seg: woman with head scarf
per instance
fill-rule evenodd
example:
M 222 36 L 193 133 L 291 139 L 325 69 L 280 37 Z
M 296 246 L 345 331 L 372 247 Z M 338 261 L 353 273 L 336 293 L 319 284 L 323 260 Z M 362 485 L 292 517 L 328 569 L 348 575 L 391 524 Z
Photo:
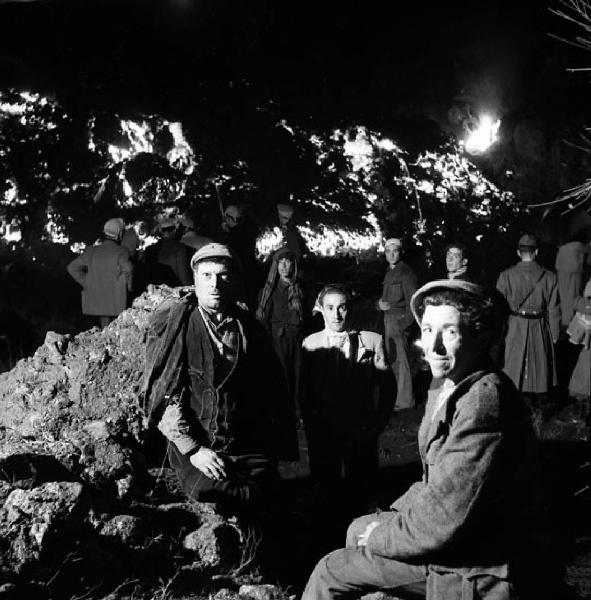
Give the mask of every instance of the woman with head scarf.
M 265 284 L 260 294 L 256 316 L 267 328 L 271 335 L 274 348 L 280 359 L 283 368 L 291 398 L 295 400 L 295 392 L 298 388 L 300 365 L 301 345 L 303 337 L 303 330 L 302 291 L 297 278 L 297 263 L 296 258 L 289 248 L 285 247 L 275 251 Z

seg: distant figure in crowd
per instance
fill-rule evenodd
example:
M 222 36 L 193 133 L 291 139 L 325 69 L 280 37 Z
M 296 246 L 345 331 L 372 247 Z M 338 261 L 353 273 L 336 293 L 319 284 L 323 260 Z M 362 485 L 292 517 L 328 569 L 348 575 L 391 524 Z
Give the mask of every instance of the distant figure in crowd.
M 547 394 L 556 386 L 557 380 L 554 347 L 559 335 L 560 319 L 557 278 L 555 274 L 536 263 L 537 249 L 537 240 L 533 235 L 525 234 L 519 240 L 517 253 L 520 259 L 519 263 L 501 273 L 497 282 L 497 288 L 508 302 L 510 313 L 505 341 L 504 370 L 520 392 L 528 394 Z
M 501 328 L 494 302 L 484 289 L 472 283 L 456 279 L 433 281 L 420 288 L 412 298 L 412 310 L 421 328 L 421 343 L 434 377 L 445 380 L 441 394 L 428 402 L 419 433 L 419 446 L 423 470 L 423 479 L 414 484 L 385 511 L 360 517 L 349 526 L 345 548 L 330 553 L 318 563 L 303 594 L 303 600 L 320 600 L 358 598 L 372 591 L 387 590 L 394 596 L 402 595 L 401 588 L 426 585 L 426 600 L 476 599 L 493 600 L 557 598 L 546 591 L 546 530 L 539 483 L 536 441 L 528 411 L 511 381 L 502 373 L 495 371 L 488 362 L 489 347 Z
M 140 241 L 138 234 L 133 226 L 129 226 L 124 229 L 121 239 L 121 246 L 127 249 L 131 260 L 134 261 L 136 257 Z
M 164 217 L 159 220 L 157 230 L 161 240 L 146 249 L 144 256 L 149 283 L 158 284 L 165 284 L 172 287 L 191 285 L 192 279 L 187 247 L 177 239 L 177 225 L 175 219 L 168 217 Z
M 154 313 L 149 323 L 144 392 L 144 400 L 150 422 L 155 424 L 168 440 L 168 457 L 189 499 L 204 502 L 221 502 L 237 510 L 272 504 L 278 481 L 277 458 L 289 457 L 294 438 L 286 428 L 288 404 L 280 365 L 263 328 L 250 314 L 235 302 L 235 291 L 240 277 L 236 260 L 227 246 L 211 243 L 200 248 L 192 257 L 195 291 L 181 298 L 166 300 Z
M 281 202 L 277 207 L 278 222 L 283 234 L 284 242 L 295 257 L 298 264 L 301 264 L 302 259 L 307 256 L 308 250 L 305 242 L 297 229 L 294 219 L 294 210 L 293 206 Z
M 347 505 L 358 509 L 362 500 L 367 500 L 369 488 L 374 482 L 378 466 L 377 439 L 391 415 L 396 393 L 394 377 L 386 358 L 382 336 L 373 332 L 352 330 L 348 326 L 352 298 L 343 285 L 329 283 L 319 293 L 314 310 L 323 314 L 324 329 L 305 338 L 303 348 L 300 398 L 308 441 L 309 458 L 312 477 L 328 498 L 342 508 Z
M 385 257 L 389 267 L 383 281 L 383 290 L 382 295 L 378 302 L 378 309 L 384 312 L 384 333 L 387 355 L 396 378 L 397 386 L 396 408 L 401 409 L 413 407 L 414 403 L 411 368 L 409 359 L 410 351 L 409 329 L 414 322 L 410 308 L 410 300 L 417 287 L 417 278 L 412 269 L 402 261 L 402 240 L 398 238 L 390 238 L 385 243 Z
M 459 279 L 467 281 L 473 281 L 468 272 L 468 258 L 467 249 L 465 245 L 458 243 L 451 243 L 446 250 L 446 257 L 447 279 Z
M 571 343 L 583 346 L 579 353 L 578 358 L 569 383 L 569 391 L 570 395 L 576 398 L 591 398 L 591 383 L 590 379 L 591 363 L 591 280 L 589 280 L 586 285 L 582 296 L 577 297 L 574 302 L 574 306 L 575 314 L 568 327 L 567 334 Z
M 82 286 L 82 314 L 98 317 L 100 327 L 105 327 L 123 311 L 127 308 L 128 294 L 132 290 L 133 278 L 133 269 L 128 250 L 119 244 L 124 230 L 124 221 L 119 218 L 114 218 L 107 221 L 103 227 L 104 241 L 96 246 L 87 247 L 82 254 L 67 265 L 67 272 Z
M 574 314 L 574 303 L 576 298 L 580 296 L 582 289 L 584 269 L 588 258 L 588 250 L 585 244 L 586 236 L 583 231 L 573 240 L 559 247 L 555 264 L 558 280 L 558 286 L 561 314 L 561 323 L 564 329 L 568 326 Z
M 191 250 L 188 250 L 190 254 L 207 244 L 212 242 L 211 239 L 196 232 L 193 219 L 187 215 L 183 215 L 179 218 L 180 234 L 181 234 L 180 241 Z
M 288 248 L 284 247 L 274 253 L 265 284 L 260 294 L 256 317 L 266 328 L 270 332 L 273 346 L 281 362 L 288 387 L 290 397 L 295 409 L 296 403 L 296 393 L 298 389 L 301 364 L 301 346 L 303 338 L 303 295 L 298 279 L 298 267 L 295 257 Z
M 245 207 L 241 205 L 229 205 L 224 211 L 224 219 L 221 226 L 222 230 L 220 240 L 229 247 L 240 262 L 244 275 L 244 290 L 242 294 L 249 308 L 254 312 L 256 305 L 258 289 L 260 284 L 259 269 L 256 259 L 256 242 L 259 231 L 256 225 L 248 218 Z

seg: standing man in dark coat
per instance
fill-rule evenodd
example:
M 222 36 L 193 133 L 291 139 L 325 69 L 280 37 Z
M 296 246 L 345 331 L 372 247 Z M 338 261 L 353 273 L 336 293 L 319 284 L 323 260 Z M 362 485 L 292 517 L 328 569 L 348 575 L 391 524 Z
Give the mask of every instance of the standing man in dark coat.
M 386 352 L 396 379 L 397 387 L 396 409 L 410 408 L 414 406 L 414 400 L 411 367 L 409 358 L 410 348 L 409 329 L 413 323 L 412 313 L 410 309 L 410 300 L 417 287 L 417 279 L 413 270 L 402 260 L 402 240 L 398 238 L 391 238 L 385 241 L 385 257 L 389 267 L 383 281 L 383 291 L 377 307 L 384 313 L 384 332 Z
M 510 313 L 505 341 L 504 370 L 520 392 L 528 394 L 548 394 L 557 383 L 554 347 L 559 335 L 560 321 L 560 309 L 558 301 L 558 287 L 556 275 L 536 263 L 537 249 L 537 240 L 533 235 L 525 234 L 520 238 L 517 253 L 521 261 L 500 274 L 496 287 L 508 302 Z
M 423 479 L 414 484 L 385 511 L 357 518 L 349 527 L 346 548 L 334 551 L 321 560 L 312 574 L 302 598 L 308 600 L 356 599 L 370 592 L 385 588 L 397 596 L 397 588 L 426 583 L 426 600 L 508 600 L 514 597 L 540 600 L 560 597 L 547 588 L 546 529 L 539 482 L 536 441 L 528 411 L 511 381 L 503 374 L 491 368 L 488 358 L 490 346 L 501 327 L 495 302 L 479 285 L 459 280 L 436 280 L 420 288 L 412 298 L 412 309 L 421 328 L 421 344 L 434 376 L 445 382 L 439 396 L 429 400 L 419 432 L 419 446 L 423 468 Z
M 82 314 L 98 317 L 101 327 L 105 327 L 127 308 L 128 296 L 132 289 L 133 277 L 133 266 L 130 260 L 129 251 L 119 244 L 125 227 L 122 219 L 116 218 L 107 221 L 103 227 L 104 241 L 96 246 L 87 247 L 82 254 L 68 264 L 67 271 L 82 287 Z
M 165 284 L 173 287 L 190 285 L 192 281 L 188 252 L 188 248 L 177 239 L 177 224 L 174 218 L 164 217 L 159 220 L 158 229 L 160 236 L 159 241 L 145 250 L 144 257 L 148 274 L 148 282 L 155 284 Z
M 292 458 L 293 440 L 288 429 L 287 398 L 280 366 L 264 330 L 235 300 L 235 291 L 239 280 L 236 260 L 227 246 L 211 243 L 199 249 L 191 260 L 195 282 L 195 291 L 180 299 L 165 302 L 152 316 L 149 329 L 146 361 L 144 402 L 150 419 L 168 440 L 168 456 L 188 498 L 198 501 L 222 502 L 239 510 L 270 502 L 278 480 L 276 461 L 280 458 Z
M 305 242 L 298 230 L 294 218 L 294 209 L 292 205 L 284 203 L 277 204 L 277 214 L 279 223 L 283 236 L 283 242 L 295 257 L 299 266 L 301 266 L 302 259 L 307 258 L 308 250 Z

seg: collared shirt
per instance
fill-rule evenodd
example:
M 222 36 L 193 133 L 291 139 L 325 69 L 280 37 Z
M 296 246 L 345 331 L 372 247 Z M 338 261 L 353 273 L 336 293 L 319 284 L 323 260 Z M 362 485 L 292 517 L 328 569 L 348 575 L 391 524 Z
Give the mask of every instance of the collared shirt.
M 466 273 L 467 271 L 467 266 L 464 266 L 453 272 L 448 272 L 447 277 L 448 279 L 452 280 L 460 277 Z
M 325 346 L 328 348 L 334 348 L 340 350 L 344 356 L 344 357 L 348 359 L 350 355 L 350 343 L 349 332 L 346 331 L 342 332 L 335 332 L 326 328 L 324 331 L 325 341 Z
M 214 383 L 217 387 L 227 378 L 237 360 L 238 355 L 239 337 L 239 331 L 237 321 L 233 317 L 227 316 L 217 323 L 212 319 L 209 313 L 200 306 L 197 307 L 202 317 L 206 328 L 216 352 L 215 376 Z

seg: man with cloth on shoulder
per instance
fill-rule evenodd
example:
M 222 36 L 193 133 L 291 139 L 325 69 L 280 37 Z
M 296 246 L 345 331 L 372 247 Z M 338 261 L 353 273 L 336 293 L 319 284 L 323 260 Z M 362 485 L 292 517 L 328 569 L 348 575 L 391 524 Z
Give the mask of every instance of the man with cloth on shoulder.
M 144 389 L 144 402 L 149 418 L 168 440 L 168 457 L 188 498 L 202 502 L 221 502 L 236 510 L 269 507 L 277 490 L 278 477 L 276 462 L 279 458 L 291 458 L 287 445 L 295 439 L 289 435 L 286 391 L 279 362 L 261 325 L 235 301 L 239 277 L 237 261 L 226 245 L 211 243 L 200 248 L 191 260 L 195 283 L 194 291 L 180 298 L 167 299 L 154 313 L 149 324 Z
M 423 470 L 422 480 L 414 484 L 385 511 L 360 517 L 349 526 L 346 548 L 331 552 L 318 563 L 303 594 L 303 600 L 320 600 L 358 598 L 371 591 L 390 590 L 395 595 L 426 585 L 426 600 L 500 600 L 553 597 L 544 579 L 547 574 L 545 517 L 541 499 L 535 437 L 528 410 L 508 377 L 490 366 L 489 350 L 502 325 L 502 317 L 495 299 L 478 284 L 457 280 L 435 280 L 420 288 L 412 297 L 411 308 L 421 330 L 421 345 L 434 376 L 443 380 L 442 393 L 428 401 L 419 432 L 419 447 Z

